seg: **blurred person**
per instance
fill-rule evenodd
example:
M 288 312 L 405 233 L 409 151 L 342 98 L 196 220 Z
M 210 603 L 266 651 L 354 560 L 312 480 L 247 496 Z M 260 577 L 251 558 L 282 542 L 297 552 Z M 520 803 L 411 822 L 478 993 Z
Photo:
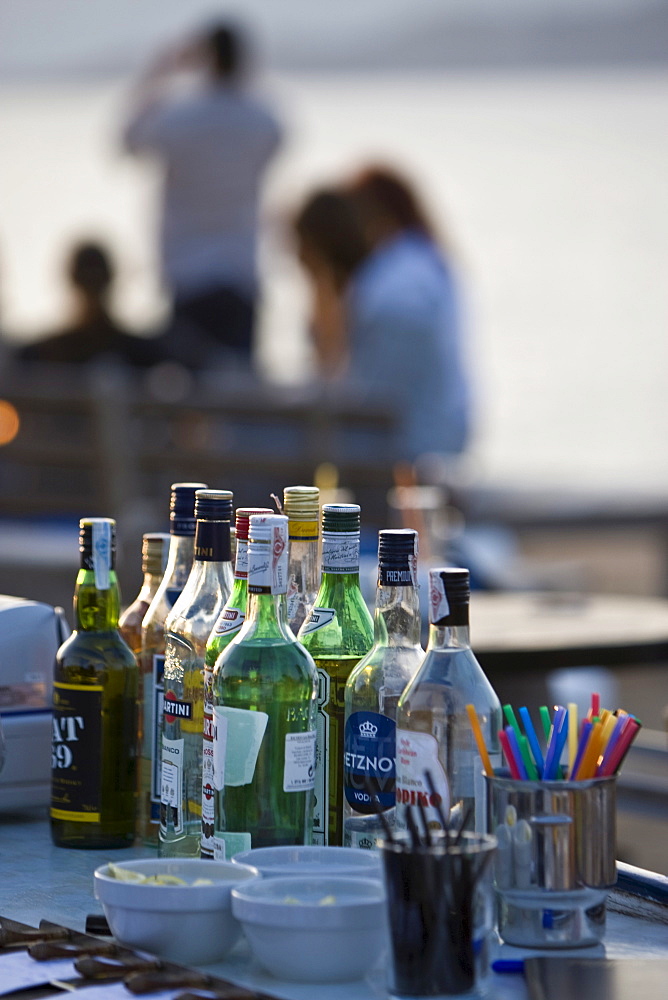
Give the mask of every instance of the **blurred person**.
M 163 279 L 173 299 L 173 343 L 180 346 L 179 360 L 193 368 L 202 368 L 228 358 L 247 366 L 252 358 L 258 281 L 257 270 L 258 208 L 261 179 L 281 140 L 281 128 L 273 113 L 247 92 L 245 84 L 248 55 L 244 38 L 234 26 L 221 24 L 160 55 L 139 84 L 135 108 L 124 130 L 124 144 L 131 153 L 153 155 L 163 167 L 161 250 Z M 183 70 L 192 73 L 197 84 L 184 94 L 175 85 Z
M 314 342 L 322 372 L 344 379 L 363 397 L 373 397 L 395 406 L 398 416 L 397 459 L 411 463 L 426 453 L 457 455 L 467 446 L 470 430 L 470 393 L 461 340 L 461 322 L 453 272 L 432 234 L 432 229 L 409 183 L 389 169 L 379 167 L 366 170 L 338 189 L 319 190 L 305 202 L 295 220 L 299 257 L 312 280 L 314 292 Z
M 159 362 L 163 356 L 161 338 L 144 338 L 130 333 L 120 325 L 112 315 L 109 305 L 115 276 L 115 271 L 110 252 L 102 245 L 94 241 L 83 241 L 74 245 L 67 258 L 66 273 L 73 295 L 73 314 L 69 323 L 62 328 L 14 351 L 17 360 L 27 362 L 84 364 L 101 358 L 111 357 L 127 365 L 147 367 Z

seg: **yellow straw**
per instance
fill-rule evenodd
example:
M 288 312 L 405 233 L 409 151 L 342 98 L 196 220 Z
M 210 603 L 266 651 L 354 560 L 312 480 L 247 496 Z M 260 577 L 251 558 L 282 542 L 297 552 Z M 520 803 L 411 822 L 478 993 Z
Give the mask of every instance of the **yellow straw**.
M 466 709 L 482 761 L 485 772 L 489 777 L 493 777 L 495 773 L 490 760 L 488 752 L 486 748 L 483 736 L 475 709 L 472 704 L 467 704 Z
M 576 703 L 568 703 L 568 772 L 569 778 L 573 777 L 572 773 L 578 746 L 578 709 Z
M 607 747 L 608 742 L 618 720 L 614 715 L 610 714 L 603 724 L 601 753 L 603 753 Z

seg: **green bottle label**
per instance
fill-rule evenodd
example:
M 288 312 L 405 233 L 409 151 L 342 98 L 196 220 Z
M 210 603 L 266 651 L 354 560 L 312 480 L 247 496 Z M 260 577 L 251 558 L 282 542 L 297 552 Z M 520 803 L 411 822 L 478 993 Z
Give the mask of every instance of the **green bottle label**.
M 52 791 L 50 816 L 55 819 L 78 822 L 99 823 L 101 819 L 100 809 L 101 793 L 101 758 L 100 723 L 104 688 L 100 685 L 78 685 L 54 681 L 54 705 L 52 731 Z

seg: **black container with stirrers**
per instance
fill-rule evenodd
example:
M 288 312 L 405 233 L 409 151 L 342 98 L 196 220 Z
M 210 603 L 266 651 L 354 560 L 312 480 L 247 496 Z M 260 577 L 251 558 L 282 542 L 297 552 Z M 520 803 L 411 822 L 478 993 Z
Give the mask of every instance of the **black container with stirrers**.
M 392 947 L 391 994 L 403 997 L 420 997 L 463 994 L 474 988 L 481 972 L 488 964 L 484 930 L 480 917 L 489 908 L 479 902 L 477 887 L 496 846 L 493 836 L 463 832 L 470 816 L 465 815 L 457 829 L 451 828 L 440 806 L 436 805 L 442 830 L 429 829 L 424 804 L 419 798 L 417 806 L 405 808 L 407 831 L 399 833 L 390 829 L 379 806 L 378 813 L 386 838 L 381 844 Z M 434 803 L 439 801 L 430 774 L 424 773 Z M 374 802 L 373 790 L 367 789 Z

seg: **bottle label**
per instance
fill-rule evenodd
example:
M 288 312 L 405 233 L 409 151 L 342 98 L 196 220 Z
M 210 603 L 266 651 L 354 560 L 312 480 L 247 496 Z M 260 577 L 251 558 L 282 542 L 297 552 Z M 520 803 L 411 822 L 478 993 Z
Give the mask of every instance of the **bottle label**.
M 213 841 L 214 831 L 215 808 L 214 799 L 214 727 L 209 716 L 205 714 L 204 722 L 203 756 L 202 761 L 202 803 L 201 826 L 201 856 L 214 857 L 214 845 Z
M 285 594 L 287 590 L 289 551 L 283 526 L 275 525 L 272 530 L 272 538 L 269 545 L 249 546 L 248 569 L 248 592 L 254 594 Z
M 331 679 L 326 671 L 319 667 L 317 668 L 318 680 L 317 709 L 316 722 L 316 767 L 314 793 L 313 828 L 313 843 L 325 845 L 328 843 L 329 794 L 329 777 L 330 721 L 329 714 L 326 710 L 330 700 L 331 688 Z
M 166 834 L 167 830 L 167 819 L 169 814 L 169 825 L 175 834 L 181 834 L 184 829 L 183 802 L 183 787 L 184 739 L 171 740 L 163 736 L 162 741 L 161 800 L 161 828 Z
M 237 538 L 236 545 L 235 570 L 235 577 L 241 579 L 247 579 L 248 573 L 248 543 L 247 539 Z
M 77 685 L 54 681 L 54 704 L 52 726 L 52 786 L 50 814 L 52 818 L 78 822 L 100 823 L 101 819 L 100 808 L 101 784 L 101 752 L 100 729 L 103 689 L 102 685 Z
M 429 581 L 430 585 L 429 601 L 430 607 L 430 622 L 434 623 L 449 616 L 450 609 L 443 581 L 439 574 L 435 573 L 430 573 Z
M 342 574 L 359 572 L 360 533 L 356 532 L 323 532 L 322 559 L 322 573 L 331 573 Z
M 269 717 L 265 712 L 233 708 L 226 706 L 213 706 L 214 730 L 214 747 L 213 754 L 214 776 L 214 789 L 221 790 L 228 786 L 238 787 L 252 782 L 259 753 Z
M 314 607 L 307 616 L 300 630 L 300 638 L 312 633 L 330 624 L 336 617 L 336 613 L 335 609 L 323 608 Z
M 344 735 L 344 791 L 347 802 L 357 813 L 371 814 L 394 807 L 396 794 L 395 763 L 395 721 L 378 713 L 362 711 L 352 713 L 346 721 Z
M 287 733 L 285 739 L 285 752 L 283 782 L 283 792 L 291 792 L 308 791 L 314 788 L 315 782 L 316 754 L 316 730 L 299 733 Z
M 213 838 L 213 858 L 217 861 L 226 861 L 227 859 L 225 840 L 219 835 Z
M 245 612 L 239 609 L 233 608 L 224 608 L 217 621 L 214 630 L 214 634 L 218 636 L 224 635 L 230 636 L 240 631 L 245 619 Z
M 197 524 L 194 547 L 194 558 L 199 561 L 210 562 L 231 562 L 231 551 L 230 522 L 225 520 L 217 521 L 209 521 L 199 520 Z
M 414 555 L 407 558 L 407 565 L 400 567 L 393 565 L 387 565 L 381 562 L 379 565 L 379 571 L 378 582 L 380 586 L 389 587 L 417 587 L 418 583 L 417 578 L 417 559 Z
M 319 526 L 317 520 L 311 521 L 299 521 L 289 519 L 288 526 L 289 536 L 290 540 L 311 541 L 317 541 L 319 537 Z
M 164 691 L 164 654 L 154 654 L 152 660 L 152 701 L 153 713 L 150 736 L 151 768 L 152 779 L 151 794 L 152 802 L 151 817 L 154 822 L 159 820 L 160 789 L 161 781 L 161 759 L 160 746 L 161 723 L 163 715 Z M 145 690 L 145 705 L 149 702 L 150 696 L 149 692 Z
M 447 777 L 439 758 L 439 744 L 435 737 L 428 733 L 396 729 L 396 789 L 397 819 L 403 814 L 403 810 L 409 806 L 417 806 L 419 801 L 425 809 L 428 822 L 433 829 L 442 829 L 442 824 L 439 817 L 439 809 L 447 819 L 450 807 L 450 791 Z M 425 778 L 425 771 L 430 774 L 434 788 L 433 795 Z
M 111 523 L 103 521 L 92 521 L 92 555 L 95 580 L 95 586 L 97 590 L 109 590 L 109 574 L 111 555 Z

